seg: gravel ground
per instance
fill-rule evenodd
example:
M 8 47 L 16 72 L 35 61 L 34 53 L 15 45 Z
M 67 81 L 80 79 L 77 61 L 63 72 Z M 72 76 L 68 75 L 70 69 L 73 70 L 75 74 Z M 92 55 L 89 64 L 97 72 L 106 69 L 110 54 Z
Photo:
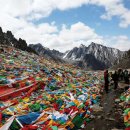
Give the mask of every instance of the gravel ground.
M 123 111 L 122 108 L 119 107 L 118 103 L 115 102 L 115 98 L 117 102 L 118 102 L 120 95 L 125 89 L 126 85 L 127 86 L 129 85 L 125 84 L 122 82 L 123 83 L 119 83 L 119 86 L 117 91 L 113 90 L 113 86 L 110 86 L 110 89 L 108 94 L 105 93 L 105 91 L 103 95 L 102 95 L 100 107 L 103 107 L 102 111 L 96 112 L 94 112 L 94 118 L 91 122 L 87 124 L 86 128 L 83 129 L 86 130 L 124 130 L 125 128 L 123 120 L 123 116 L 122 115 Z

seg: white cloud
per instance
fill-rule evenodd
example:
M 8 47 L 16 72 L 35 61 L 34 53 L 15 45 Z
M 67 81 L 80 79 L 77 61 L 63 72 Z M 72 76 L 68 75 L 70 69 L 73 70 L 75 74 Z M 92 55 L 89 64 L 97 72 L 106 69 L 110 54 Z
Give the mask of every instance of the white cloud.
M 5 13 L 0 12 L 0 18 L 1 16 L 0 21 L 0 25 L 3 29 L 5 31 L 10 30 L 14 32 L 12 33 L 14 33 L 20 29 L 22 28 L 26 28 L 26 27 L 31 25 L 33 24 L 26 21 L 22 18 L 16 19 L 18 18 L 13 17 L 8 14 L 3 14 Z
M 60 32 L 60 37 L 65 40 L 67 41 L 70 40 L 76 41 L 80 39 L 80 40 L 84 40 L 93 39 L 97 38 L 98 36 L 94 31 L 94 30 L 84 24 L 80 22 L 77 23 L 72 25 L 71 25 L 70 29 L 65 28 L 67 27 L 61 29 L 63 30 Z
M 120 36 L 107 37 L 107 39 L 104 39 L 107 41 L 107 45 L 112 47 L 115 48 L 116 48 L 120 50 L 125 51 L 130 49 L 130 39 L 125 35 L 118 35 Z
M 114 16 L 118 16 L 120 20 L 119 26 L 123 28 L 125 28 L 129 26 L 130 24 L 130 10 L 125 7 L 123 3 L 123 0 L 90 0 L 91 2 L 89 3 L 94 4 L 95 4 L 95 5 L 104 7 L 106 12 L 101 16 L 102 19 L 111 20 L 112 17 Z
M 64 25 L 63 25 L 61 30 L 58 30 L 55 24 L 46 24 L 48 23 L 41 24 L 37 26 L 30 25 L 27 27 L 23 29 L 18 30 L 15 34 L 15 35 L 17 38 L 20 37 L 24 38 L 29 43 L 34 43 L 32 44 L 39 43 L 43 43 L 43 46 L 46 46 L 52 49 L 57 49 L 61 51 L 65 51 L 69 49 L 71 49 L 76 46 L 78 46 L 82 43 L 88 45 L 91 41 L 100 42 L 98 41 L 103 42 L 102 37 L 96 34 L 96 32 L 91 28 L 84 24 L 80 22 L 74 24 L 69 27 L 67 27 Z
M 56 26 L 54 25 L 52 25 L 47 23 L 43 23 L 39 25 L 36 25 L 38 26 L 32 24 L 31 26 L 31 24 L 29 25 L 25 28 L 23 28 L 15 32 L 15 36 L 18 38 L 21 37 L 25 39 L 27 39 L 25 40 L 29 43 L 33 43 L 33 44 L 37 43 L 41 43 L 45 41 L 46 37 L 48 37 L 48 35 L 50 36 L 53 34 L 51 33 L 56 33 L 58 30 Z M 50 38 L 51 40 L 51 37 Z M 46 42 L 47 44 L 47 41 Z
M 30 13 L 31 11 L 31 7 L 32 9 L 31 5 L 31 3 L 32 5 L 31 0 L 19 0 L 21 1 L 17 0 L 0 0 L 0 12 L 7 14 L 8 14 L 13 17 L 22 16 L 24 16 Z
M 114 16 L 118 16 L 120 20 L 119 26 L 125 28 L 129 26 L 130 24 L 130 10 L 125 7 L 123 3 L 123 0 L 46 0 L 48 1 L 42 0 L 4 0 L 0 0 L 0 12 L 7 14 L 13 17 L 18 17 L 23 18 L 26 20 L 36 20 L 45 17 L 49 16 L 52 12 L 53 11 L 57 9 L 60 10 L 66 10 L 79 7 L 86 4 L 90 4 L 104 7 L 105 9 L 104 15 L 103 13 L 101 17 L 103 19 L 109 20 Z
M 70 49 L 71 49 L 76 46 L 79 46 L 81 43 L 87 45 L 92 41 L 99 42 L 100 40 L 100 44 L 102 42 L 103 44 L 103 38 L 97 34 L 96 33 L 93 29 L 86 25 L 80 22 L 76 23 L 70 26 L 72 27 L 68 28 L 67 27 L 63 25 L 62 29 L 60 30 L 58 35 L 56 37 L 55 42 L 52 42 L 52 46 L 56 48 L 54 49 L 56 49 L 62 48 L 62 52 L 63 51 Z

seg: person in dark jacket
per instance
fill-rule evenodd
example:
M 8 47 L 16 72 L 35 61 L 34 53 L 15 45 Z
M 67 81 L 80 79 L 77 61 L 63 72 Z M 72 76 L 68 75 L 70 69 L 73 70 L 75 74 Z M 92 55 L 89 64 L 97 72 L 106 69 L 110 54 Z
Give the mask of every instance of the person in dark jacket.
M 124 73 L 122 69 L 120 76 L 121 77 L 121 81 L 125 80 L 124 79 Z
M 129 74 L 128 70 L 125 70 L 124 73 L 124 79 L 126 84 L 129 84 Z
M 118 84 L 119 76 L 117 71 L 116 70 L 112 77 L 114 82 L 114 89 L 116 90 L 118 86 Z
M 105 70 L 104 75 L 104 83 L 105 81 L 104 87 L 107 94 L 108 92 L 109 81 L 109 77 L 108 70 Z

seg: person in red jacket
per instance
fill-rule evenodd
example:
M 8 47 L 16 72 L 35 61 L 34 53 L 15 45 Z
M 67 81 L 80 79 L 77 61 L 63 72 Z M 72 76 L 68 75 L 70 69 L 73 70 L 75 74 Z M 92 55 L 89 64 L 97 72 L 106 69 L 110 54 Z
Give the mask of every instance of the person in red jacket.
M 109 77 L 108 70 L 105 70 L 104 75 L 104 81 L 105 85 L 104 83 L 104 88 L 107 94 L 108 92 L 109 81 Z

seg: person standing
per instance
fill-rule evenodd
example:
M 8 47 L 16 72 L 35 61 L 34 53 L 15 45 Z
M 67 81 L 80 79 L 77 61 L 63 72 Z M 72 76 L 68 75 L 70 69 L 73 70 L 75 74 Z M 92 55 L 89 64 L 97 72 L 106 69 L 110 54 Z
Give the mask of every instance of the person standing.
M 104 86 L 106 93 L 108 93 L 108 89 L 109 81 L 109 77 L 108 70 L 105 70 L 104 75 L 104 84 L 105 82 Z
M 115 71 L 115 73 L 113 75 L 114 87 L 115 91 L 117 89 L 118 85 L 119 76 L 117 71 Z
M 125 70 L 124 73 L 124 79 L 126 84 L 129 84 L 129 74 L 128 70 Z
M 121 77 L 121 81 L 125 80 L 124 79 L 124 73 L 122 69 L 120 76 Z

